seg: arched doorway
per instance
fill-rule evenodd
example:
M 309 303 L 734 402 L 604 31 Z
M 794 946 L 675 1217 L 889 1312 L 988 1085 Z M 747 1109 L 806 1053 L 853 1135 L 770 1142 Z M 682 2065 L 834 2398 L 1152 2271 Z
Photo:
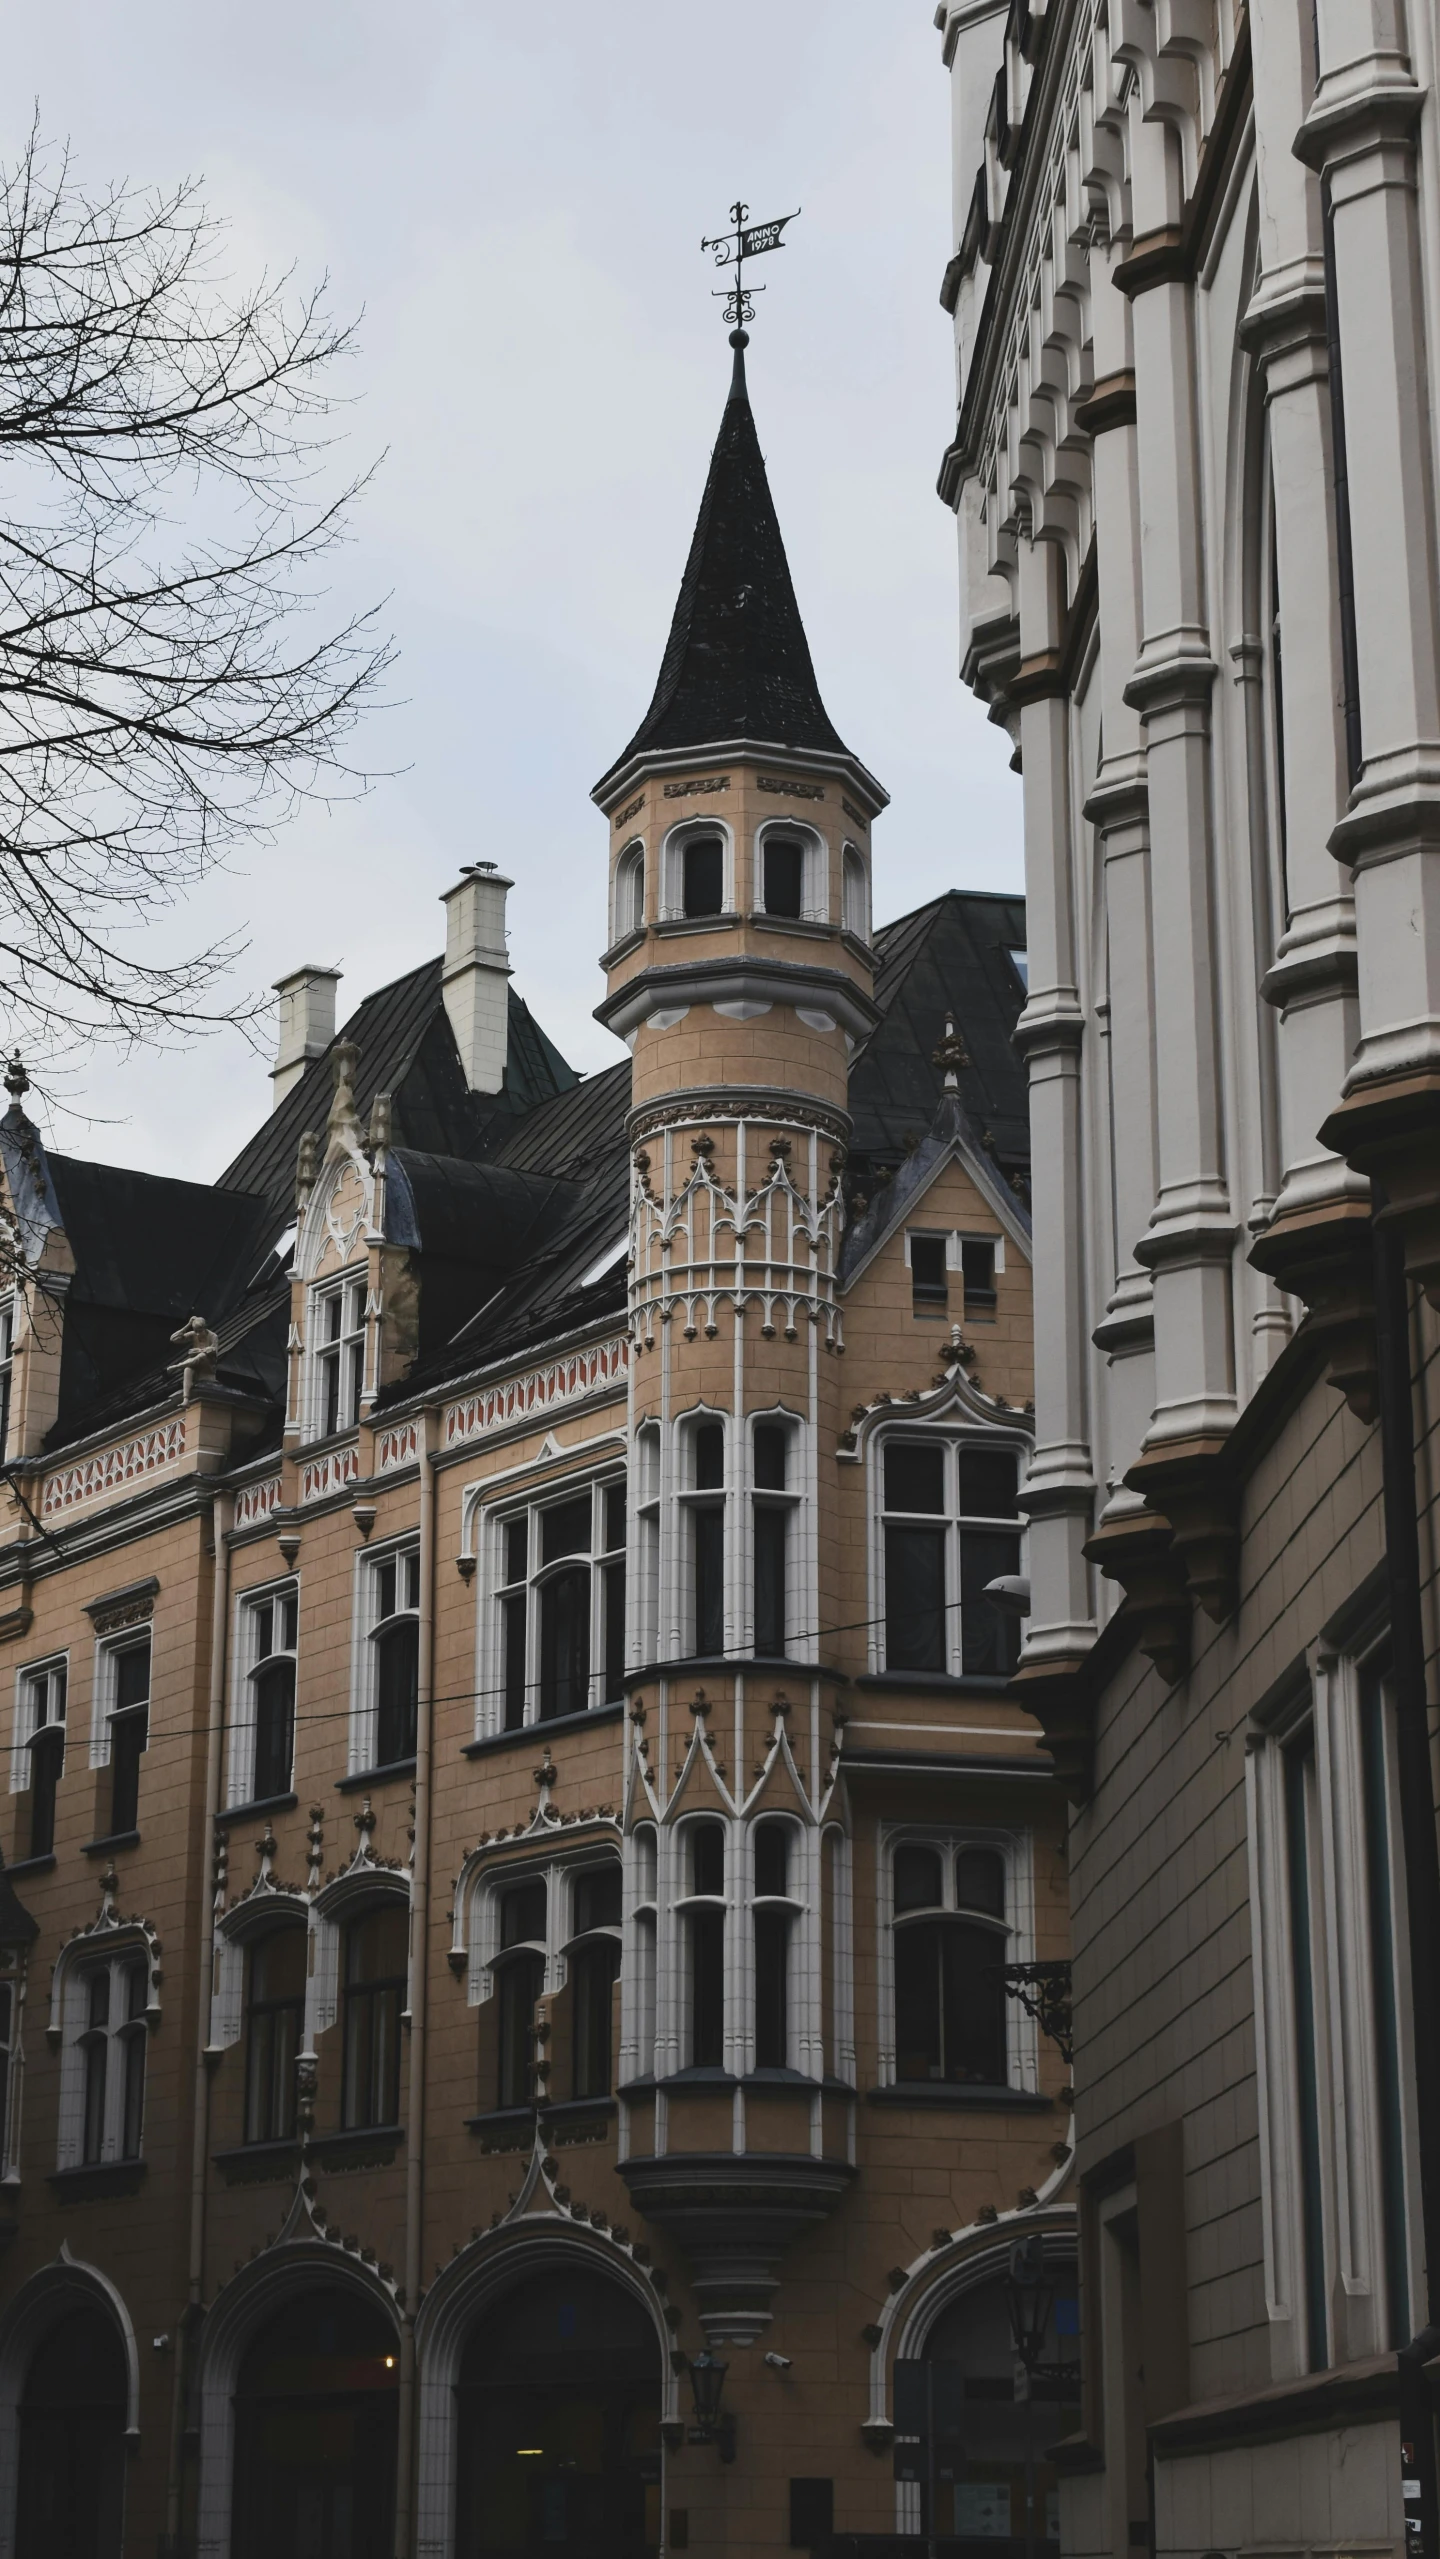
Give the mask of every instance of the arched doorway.
M 918 2358 L 898 2360 L 895 2369 L 895 2468 L 907 2529 L 935 2538 L 950 2559 L 1059 2559 L 1058 2479 L 1046 2450 L 1080 2426 L 1077 2277 L 1073 2241 L 1047 2242 L 1043 2264 L 1049 2309 L 1037 2369 L 1028 2376 L 1016 2353 L 1004 2266 L 986 2274 L 943 2309 L 926 2335 Z
M 65 2314 L 40 2343 L 31 2358 L 20 2403 L 20 2442 L 15 2559 L 120 2559 L 123 2527 L 127 2377 L 123 2348 L 113 2323 L 99 2307 L 81 2306 Z
M 650 2559 L 659 2546 L 661 2362 L 656 2331 L 644 2307 L 619 2286 L 585 2270 L 536 2272 L 484 2312 L 467 2344 L 460 2369 L 456 2559 L 541 2559 L 564 2552 L 566 2559 Z
M 235 2397 L 234 2514 L 233 2559 L 390 2559 L 393 2541 L 398 2353 L 394 2332 L 379 2309 L 336 2287 L 320 2287 L 293 2295 L 254 2336 L 241 2363 Z

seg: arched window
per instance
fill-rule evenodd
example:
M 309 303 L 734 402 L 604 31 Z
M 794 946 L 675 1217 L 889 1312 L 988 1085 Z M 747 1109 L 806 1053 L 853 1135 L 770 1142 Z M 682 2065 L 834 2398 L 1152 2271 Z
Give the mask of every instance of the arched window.
M 800 919 L 806 911 L 805 880 L 807 846 L 803 838 L 779 832 L 767 832 L 762 843 L 762 899 L 764 911 L 772 917 Z
M 1005 1861 L 1002 1852 L 983 1846 L 909 1842 L 896 1847 L 893 1858 L 895 2068 L 898 2085 L 1005 2085 L 1008 2079 L 1005 1994 L 999 1968 L 1004 1964 L 1007 1938 Z
M 231 1800 L 264 1802 L 290 1793 L 292 1781 L 299 1592 L 293 1584 L 243 1599 L 241 1610 L 240 1656 L 244 1690 L 238 1707 Z
M 687 1517 L 689 1556 L 689 1648 L 696 1657 L 717 1656 L 725 1650 L 725 1514 L 726 1448 L 725 1425 L 720 1419 L 700 1416 L 683 1425 L 682 1450 L 683 1486 L 680 1499 Z
M 681 912 L 686 919 L 698 919 L 721 914 L 724 910 L 724 841 L 718 834 L 701 834 L 686 838 L 680 849 L 681 885 Z
M 290 2141 L 296 2130 L 295 2062 L 303 2034 L 308 1932 L 294 1923 L 275 1929 L 251 1945 L 247 1959 L 245 2107 L 245 2142 Z
M 407 1991 L 408 1905 L 389 1899 L 352 1920 L 344 1932 L 342 1997 L 344 2029 L 342 2120 L 346 2130 L 390 2126 L 399 2121 L 401 2020 Z
M 727 1843 L 724 1823 L 717 1819 L 703 1819 L 687 1825 L 684 1841 L 688 1888 L 681 1904 L 688 1945 L 689 2063 L 697 2068 L 723 2066 L 725 2021 L 725 1946 Z
M 347 2290 L 318 2288 L 291 2297 L 254 2339 L 241 2365 L 235 2399 L 233 2559 L 388 2559 L 393 2548 L 398 2348 L 395 2334 L 384 2313 Z
M 755 2068 L 787 2068 L 790 2064 L 790 1970 L 792 1933 L 800 1906 L 794 1896 L 791 1869 L 797 1842 L 793 1823 L 783 1818 L 767 1817 L 756 1823 L 753 1836 L 753 1918 L 755 1974 Z
M 657 1967 L 657 1883 L 658 1851 L 656 1829 L 648 1823 L 636 1828 L 632 1848 L 635 1863 L 634 1896 L 635 1957 L 630 1990 L 634 2004 L 632 2025 L 627 2030 L 633 2037 L 632 2065 L 637 2076 L 648 2076 L 654 2069 L 656 2021 Z
M 20 2450 L 15 2547 L 18 2554 L 51 2554 L 57 2559 L 120 2559 L 123 2534 L 127 2389 L 124 2352 L 113 2322 L 98 2308 L 84 2307 L 68 2312 L 46 2336 L 31 2359 L 20 2404 Z
M 574 1878 L 572 1902 L 573 1936 L 565 1951 L 571 1998 L 571 2092 L 577 2099 L 611 2094 L 613 1992 L 621 1964 L 621 1868 L 618 1860 L 607 1860 L 603 1865 L 582 1869 Z
M 581 2551 L 645 2559 L 660 2548 L 660 2347 L 648 2314 L 632 2293 L 581 2266 L 571 2270 L 533 2271 L 478 2317 L 461 2364 L 458 2390 L 460 2462 L 454 2548 L 466 2556 Z
M 536 2004 L 545 1990 L 548 1931 L 548 1890 L 544 1878 L 531 1878 L 507 1887 L 499 1895 L 499 1950 L 493 1966 L 498 2013 L 498 2082 L 493 2102 L 503 2109 L 530 2104 L 534 2093 L 534 2033 Z
M 643 927 L 645 900 L 645 849 L 642 842 L 626 847 L 619 858 L 615 874 L 614 940 L 619 941 Z
M 842 854 L 842 923 L 844 929 L 867 943 L 870 937 L 869 893 L 867 873 L 863 857 L 855 847 L 847 844 Z
M 765 1417 L 754 1422 L 752 1440 L 753 1641 L 756 1657 L 784 1658 L 789 1635 L 791 1514 L 800 1498 L 793 1482 L 795 1426 L 783 1417 Z

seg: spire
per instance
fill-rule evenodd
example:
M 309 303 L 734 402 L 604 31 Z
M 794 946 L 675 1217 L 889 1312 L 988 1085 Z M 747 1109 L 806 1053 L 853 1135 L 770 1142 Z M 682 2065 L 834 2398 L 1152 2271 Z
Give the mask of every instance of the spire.
M 749 401 L 744 362 L 747 333 L 737 327 L 730 340 L 736 354 L 731 382 L 654 696 L 638 732 L 597 787 L 597 795 L 634 757 L 646 753 L 745 741 L 849 757 L 821 701 Z

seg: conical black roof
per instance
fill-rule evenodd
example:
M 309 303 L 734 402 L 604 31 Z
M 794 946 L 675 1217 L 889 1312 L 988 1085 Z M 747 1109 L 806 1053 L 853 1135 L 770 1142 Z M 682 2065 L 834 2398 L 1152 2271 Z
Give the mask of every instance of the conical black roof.
M 821 701 L 749 401 L 740 335 L 732 379 L 653 700 L 637 733 L 597 787 L 597 794 L 638 755 L 743 740 L 850 757 Z

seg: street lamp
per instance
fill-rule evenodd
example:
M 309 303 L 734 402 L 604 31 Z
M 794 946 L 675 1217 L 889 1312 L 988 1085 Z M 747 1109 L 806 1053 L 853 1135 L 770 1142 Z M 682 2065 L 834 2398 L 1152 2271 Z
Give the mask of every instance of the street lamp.
M 1040 2366 L 1052 2308 L 1053 2288 L 1046 2282 L 1043 2237 L 1034 2231 L 1016 2240 L 1010 2249 L 1006 2289 L 1014 2350 L 1028 2377 L 1034 2379 Z
M 708 2349 L 690 2360 L 689 2369 L 696 2421 L 689 2431 L 689 2442 L 696 2444 L 717 2442 L 722 2462 L 733 2462 L 735 2455 L 735 2419 L 733 2414 L 721 2414 L 721 2403 L 728 2362 L 711 2354 Z

